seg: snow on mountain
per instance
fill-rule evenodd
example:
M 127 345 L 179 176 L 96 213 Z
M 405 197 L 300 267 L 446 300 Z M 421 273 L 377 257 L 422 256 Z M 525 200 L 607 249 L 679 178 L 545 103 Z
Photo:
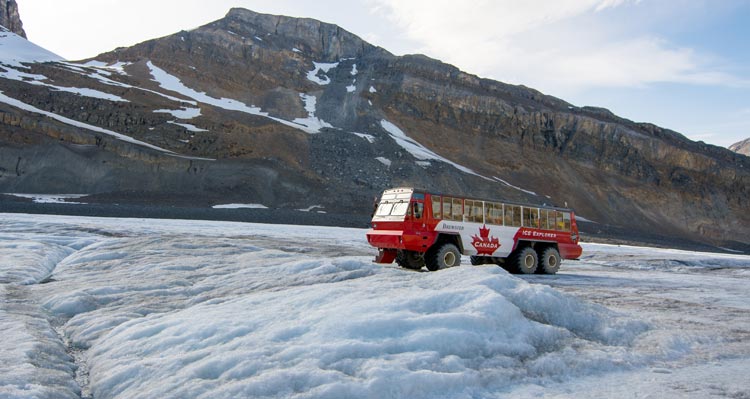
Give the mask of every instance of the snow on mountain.
M 44 62 L 53 61 L 63 61 L 63 58 L 35 44 L 16 34 L 9 31 L 0 25 L 0 64 L 21 68 L 26 68 L 22 63 Z
M 89 124 L 81 122 L 46 111 L 40 109 L 33 106 L 7 96 L 0 91 L 0 102 L 7 104 L 20 109 L 44 115 L 63 123 L 74 126 L 109 135 L 121 140 L 145 147 L 157 150 L 162 152 L 179 156 L 173 152 L 162 148 L 113 131 Z
M 325 75 L 330 69 L 336 68 L 339 64 L 338 62 L 332 63 L 323 63 L 313 62 L 315 68 L 307 73 L 307 79 L 319 85 L 328 85 L 331 81 L 329 77 Z
M 472 170 L 466 167 L 451 161 L 439 155 L 428 149 L 413 139 L 409 137 L 398 127 L 389 121 L 385 120 L 381 120 L 380 124 L 383 129 L 388 132 L 395 141 L 399 145 L 416 158 L 420 160 L 437 160 L 448 164 L 463 172 L 475 175 L 483 178 L 487 180 L 492 180 L 478 174 Z
M 271 116 L 267 112 L 263 112 L 260 107 L 249 106 L 237 100 L 226 98 L 218 98 L 212 97 L 204 92 L 199 92 L 186 86 L 179 78 L 168 73 L 155 65 L 150 60 L 147 64 L 155 81 L 163 88 L 175 92 L 199 102 L 215 106 L 223 109 L 242 112 L 257 116 L 261 116 L 308 133 L 318 133 L 322 127 L 330 127 L 330 125 L 311 115 L 306 118 L 299 118 L 294 121 L 289 121 L 284 119 Z M 314 112 L 315 96 L 300 95 L 305 102 L 305 107 L 308 111 L 311 105 Z M 310 97 L 312 97 L 312 102 L 310 103 Z
M 0 318 L 4 339 L 0 347 L 0 396 L 18 397 L 177 398 L 209 397 L 374 398 L 475 398 L 559 396 L 606 397 L 609 388 L 599 382 L 627 379 L 640 389 L 662 397 L 704 397 L 714 381 L 726 381 L 728 395 L 742 388 L 742 379 L 731 379 L 750 364 L 747 345 L 715 328 L 713 336 L 671 325 L 668 316 L 653 313 L 614 311 L 580 297 L 603 288 L 635 290 L 639 298 L 662 295 L 665 301 L 681 297 L 700 304 L 710 287 L 712 308 L 696 308 L 697 315 L 681 315 L 694 323 L 713 314 L 723 320 L 722 309 L 750 310 L 742 280 L 729 271 L 714 277 L 697 260 L 688 272 L 660 266 L 659 260 L 707 259 L 736 265 L 738 273 L 750 267 L 747 256 L 701 254 L 640 248 L 586 245 L 583 262 L 564 265 L 564 272 L 550 279 L 535 275 L 520 279 L 495 266 L 463 266 L 430 274 L 371 264 L 373 249 L 367 245 L 362 229 L 193 221 L 94 218 L 5 214 L 0 219 L 0 296 Z M 660 384 L 665 372 L 686 383 L 685 391 Z M 635 264 L 653 264 L 659 271 L 632 270 L 612 261 L 620 259 Z M 580 294 L 570 295 L 547 284 L 578 287 Z M 735 359 L 720 367 L 733 341 Z M 733 332 L 748 328 L 748 320 L 737 320 Z

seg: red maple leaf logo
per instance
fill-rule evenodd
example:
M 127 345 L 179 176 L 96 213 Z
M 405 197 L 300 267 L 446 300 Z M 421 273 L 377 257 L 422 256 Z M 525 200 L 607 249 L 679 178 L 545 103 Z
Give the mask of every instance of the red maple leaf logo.
M 485 225 L 479 229 L 479 236 L 476 235 L 472 236 L 472 244 L 477 251 L 477 255 L 492 255 L 501 245 L 498 238 L 494 237 L 490 237 L 490 230 Z

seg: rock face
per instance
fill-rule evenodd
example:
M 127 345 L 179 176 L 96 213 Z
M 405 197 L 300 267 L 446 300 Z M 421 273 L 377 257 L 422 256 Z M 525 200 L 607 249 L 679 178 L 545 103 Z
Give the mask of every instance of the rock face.
M 532 89 L 480 78 L 428 57 L 416 55 L 397 57 L 336 26 L 313 20 L 261 14 L 234 8 L 223 19 L 195 29 L 102 54 L 89 64 L 36 63 L 24 72 L 38 77 L 13 80 L 14 73 L 0 78 L 3 95 L 27 105 L 25 110 L 8 100 L 0 101 L 0 192 L 98 193 L 123 200 L 147 199 L 200 204 L 239 202 L 294 209 L 317 207 L 329 212 L 369 214 L 374 197 L 387 187 L 410 185 L 443 192 L 573 207 L 597 229 L 610 225 L 634 234 L 652 233 L 728 246 L 733 242 L 750 244 L 750 158 L 713 146 L 694 142 L 677 133 L 653 125 L 628 121 L 598 107 L 577 107 Z M 115 137 L 101 129 L 141 141 L 135 144 Z
M 743 140 L 732 145 L 728 147 L 729 149 L 730 150 L 740 154 L 750 156 L 750 138 Z
M 0 24 L 12 32 L 22 37 L 26 38 L 26 34 L 23 29 L 23 25 L 18 10 L 18 6 L 15 0 L 0 0 Z

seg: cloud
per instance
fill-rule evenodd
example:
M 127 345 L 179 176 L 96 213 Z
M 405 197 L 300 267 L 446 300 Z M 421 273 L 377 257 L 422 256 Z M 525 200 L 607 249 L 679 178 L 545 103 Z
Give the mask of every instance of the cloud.
M 566 95 L 594 87 L 638 87 L 661 82 L 748 87 L 750 83 L 715 68 L 715 58 L 686 47 L 677 46 L 641 28 L 631 21 L 617 20 L 618 9 L 646 6 L 638 0 L 541 0 L 525 2 L 510 0 L 487 0 L 461 3 L 450 0 L 371 0 L 375 11 L 385 15 L 406 32 L 407 37 L 422 45 L 419 51 L 457 66 L 465 71 L 511 83 L 522 84 L 558 95 Z M 610 25 L 622 25 L 619 29 Z

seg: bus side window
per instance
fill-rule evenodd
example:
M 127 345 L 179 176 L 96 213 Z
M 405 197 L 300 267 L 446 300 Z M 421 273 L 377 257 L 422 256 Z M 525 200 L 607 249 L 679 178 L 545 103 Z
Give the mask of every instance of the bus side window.
M 565 225 L 564 221 L 563 212 L 557 211 L 556 212 L 556 230 L 565 230 Z
M 570 213 L 564 212 L 566 213 L 563 213 L 564 226 L 564 230 L 566 231 L 570 231 L 571 229 L 571 218 Z
M 423 203 L 420 203 L 416 202 L 414 203 L 413 204 L 413 215 L 415 219 L 420 219 L 422 218 L 423 208 Z
M 463 203 L 462 199 L 456 198 L 453 199 L 452 214 L 452 220 L 461 221 L 463 221 Z
M 513 206 L 513 226 L 518 227 L 522 226 L 521 217 L 522 215 L 521 210 L 521 206 Z
M 548 210 L 544 209 L 540 209 L 540 229 L 544 229 L 545 230 L 549 229 L 548 216 Z
M 503 223 L 502 218 L 502 204 L 486 202 L 485 205 L 485 223 L 500 225 Z
M 452 220 L 451 213 L 452 199 L 449 197 L 443 197 L 442 206 L 443 212 L 442 210 L 443 218 L 447 220 Z
M 433 195 L 432 197 L 431 195 L 432 207 L 432 213 L 433 213 L 432 217 L 435 219 L 441 219 L 441 198 L 442 197 Z

